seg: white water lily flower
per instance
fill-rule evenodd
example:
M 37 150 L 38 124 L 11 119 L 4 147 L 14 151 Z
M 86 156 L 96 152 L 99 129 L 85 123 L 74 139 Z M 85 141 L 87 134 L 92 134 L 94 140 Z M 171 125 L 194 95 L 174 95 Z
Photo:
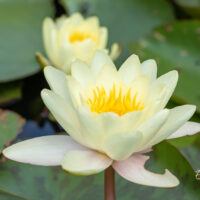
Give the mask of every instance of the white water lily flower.
M 39 165 L 61 165 L 64 170 L 73 174 L 88 175 L 100 172 L 112 165 L 116 172 L 126 179 L 135 183 L 158 187 L 172 187 L 177 186 L 179 182 L 177 178 L 167 170 L 162 174 L 157 174 L 146 170 L 144 166 L 149 157 L 144 154 L 154 145 L 166 139 L 180 137 L 189 134 L 197 133 L 200 129 L 200 124 L 192 122 L 187 122 L 195 111 L 195 106 L 191 105 L 185 105 L 176 107 L 172 109 L 166 109 L 165 107 L 173 92 L 176 86 L 178 78 L 178 72 L 172 71 L 157 78 L 157 67 L 154 60 L 147 60 L 141 64 L 137 56 L 133 55 L 126 60 L 118 71 L 115 67 L 112 61 L 106 53 L 102 51 L 97 51 L 93 58 L 90 66 L 77 59 L 71 66 L 72 72 L 70 76 L 52 67 L 46 67 L 44 71 L 51 90 L 44 89 L 41 94 L 44 102 L 57 120 L 70 136 L 58 135 L 41 137 L 25 141 L 6 148 L 3 152 L 5 156 L 11 159 L 22 162 Z
M 76 13 L 69 17 L 62 16 L 55 22 L 50 18 L 45 18 L 43 25 L 43 37 L 45 49 L 48 56 L 54 66 L 58 68 L 67 73 L 70 73 L 71 69 L 70 70 L 70 65 L 73 60 L 77 58 L 89 64 L 96 50 L 103 50 L 107 51 L 106 48 L 107 42 L 108 32 L 106 27 L 100 27 L 98 18 L 94 16 L 95 17 L 90 17 L 85 20 L 80 13 Z M 112 45 L 110 54 L 113 60 L 118 57 L 120 50 L 119 45 L 115 43 Z

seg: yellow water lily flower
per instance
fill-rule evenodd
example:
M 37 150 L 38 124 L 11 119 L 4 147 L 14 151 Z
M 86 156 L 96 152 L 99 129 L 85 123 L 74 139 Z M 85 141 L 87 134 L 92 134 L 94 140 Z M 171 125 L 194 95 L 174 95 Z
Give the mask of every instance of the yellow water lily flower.
M 51 18 L 46 18 L 43 23 L 43 37 L 45 49 L 48 56 L 54 66 L 58 68 L 67 73 L 70 73 L 70 65 L 73 60 L 77 58 L 89 64 L 96 50 L 102 50 L 109 51 L 106 48 L 107 42 L 108 32 L 106 27 L 100 27 L 98 18 L 94 16 L 95 17 L 90 17 L 85 20 L 80 13 L 76 13 L 69 17 L 63 16 L 54 22 Z M 119 52 L 119 45 L 115 43 L 112 45 L 111 50 L 110 56 L 114 59 L 118 58 Z
M 151 150 L 151 147 L 164 140 L 184 136 L 184 135 L 197 133 L 200 129 L 200 124 L 192 122 L 187 122 L 195 111 L 195 106 L 191 105 L 185 105 L 176 107 L 172 109 L 166 109 L 165 107 L 173 92 L 176 86 L 178 78 L 178 71 L 172 71 L 157 78 L 157 67 L 154 60 L 150 60 L 140 63 L 139 58 L 135 55 L 130 56 L 122 65 L 118 71 L 109 56 L 103 51 L 97 51 L 94 56 L 91 62 L 91 67 L 79 60 L 73 62 L 71 68 L 71 75 L 67 76 L 61 71 L 52 67 L 46 67 L 44 71 L 51 90 L 44 89 L 41 94 L 46 105 L 60 124 L 66 131 L 69 135 L 62 135 L 46 136 L 33 139 L 18 143 L 10 147 L 6 148 L 3 152 L 5 156 L 11 159 L 22 162 L 39 165 L 61 165 L 64 170 L 73 174 L 85 175 L 94 174 L 103 171 L 111 165 L 117 173 L 126 179 L 135 183 L 157 187 L 172 187 L 177 186 L 179 182 L 177 178 L 167 170 L 162 174 L 158 174 L 148 171 L 144 166 L 149 157 L 143 154 Z

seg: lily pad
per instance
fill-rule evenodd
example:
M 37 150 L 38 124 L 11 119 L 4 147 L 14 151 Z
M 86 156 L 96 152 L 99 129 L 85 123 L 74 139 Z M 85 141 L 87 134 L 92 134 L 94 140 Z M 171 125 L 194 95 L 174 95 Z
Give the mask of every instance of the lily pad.
M 159 0 L 153 0 L 149 1 L 145 0 L 108 0 L 110 1 L 104 0 L 61 0 L 70 14 L 74 12 L 81 11 L 88 16 L 95 15 L 99 17 L 101 25 L 108 27 L 109 35 L 108 41 L 110 45 L 115 42 L 119 42 L 122 46 L 122 53 L 120 56 L 120 63 L 125 60 L 129 54 L 127 46 L 130 41 L 136 41 L 143 36 L 150 33 L 153 29 L 155 27 L 161 24 L 165 23 L 174 19 L 173 11 L 171 5 L 167 1 Z
M 0 25 L 1 38 L 0 61 L 0 82 L 5 82 L 22 78 L 28 76 L 37 72 L 40 68 L 36 61 L 35 56 L 35 51 L 43 51 L 43 46 L 41 28 L 42 23 L 43 19 L 47 16 L 52 16 L 53 8 L 50 0 L 14 0 L 0 1 Z
M 131 44 L 130 47 L 131 51 L 136 54 L 139 54 L 141 60 L 152 59 L 152 58 L 156 60 L 158 64 L 158 69 L 159 75 L 163 74 L 171 70 L 178 70 L 179 74 L 179 81 L 173 97 L 175 101 L 182 104 L 187 103 L 193 104 L 197 105 L 198 112 L 200 109 L 200 92 L 199 88 L 200 80 L 200 58 L 199 54 L 200 50 L 200 21 L 184 21 L 180 22 L 176 22 L 158 27 L 151 36 L 141 39 L 139 42 Z
M 78 199 L 86 200 L 90 199 L 101 200 L 103 199 L 103 172 L 97 175 L 87 176 L 85 177 L 69 175 L 62 171 L 60 167 L 43 167 L 17 163 L 18 162 L 8 161 L 0 165 L 0 191 L 9 194 L 17 195 L 23 199 L 36 200 L 40 199 L 47 200 L 51 199 L 58 200 L 63 200 L 67 199 L 80 200 Z M 147 163 L 148 167 L 150 164 L 152 170 L 156 172 L 163 172 L 165 168 L 167 168 L 178 177 L 181 183 L 178 187 L 171 189 L 162 189 L 144 186 L 131 183 L 117 175 L 116 176 L 116 185 L 117 199 L 122 200 L 130 200 L 134 199 L 139 200 L 143 199 L 148 200 L 153 200 L 162 198 L 163 200 L 180 199 L 187 199 L 198 200 L 200 193 L 198 189 L 200 186 L 200 182 L 195 180 L 195 173 L 190 165 L 175 147 L 166 142 L 163 142 L 157 146 L 151 156 L 151 161 Z
M 13 141 L 17 136 L 17 135 L 21 130 L 25 122 L 25 121 L 22 117 L 15 113 L 14 112 L 0 109 L 0 154 L 1 152 L 1 151 L 4 147 L 9 145 L 11 141 Z

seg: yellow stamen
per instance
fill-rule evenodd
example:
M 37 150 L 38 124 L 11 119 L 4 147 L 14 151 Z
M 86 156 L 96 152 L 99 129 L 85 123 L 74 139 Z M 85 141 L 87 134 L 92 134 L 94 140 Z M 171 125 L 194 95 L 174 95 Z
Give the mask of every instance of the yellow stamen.
M 88 105 L 89 105 L 92 112 L 100 113 L 105 112 L 113 112 L 121 116 L 129 112 L 143 110 L 144 108 L 144 102 L 140 99 L 138 99 L 138 93 L 136 92 L 132 98 L 131 95 L 131 88 L 130 88 L 124 92 L 123 90 L 122 92 L 122 87 L 117 88 L 114 84 L 113 87 L 107 95 L 104 87 L 99 88 L 101 87 L 95 86 L 97 87 L 92 88 L 92 94 L 87 100 Z
M 94 36 L 89 33 L 78 31 L 77 30 L 75 31 L 70 34 L 69 41 L 72 43 L 77 42 L 81 42 L 87 39 L 91 39 L 94 40 L 95 39 Z

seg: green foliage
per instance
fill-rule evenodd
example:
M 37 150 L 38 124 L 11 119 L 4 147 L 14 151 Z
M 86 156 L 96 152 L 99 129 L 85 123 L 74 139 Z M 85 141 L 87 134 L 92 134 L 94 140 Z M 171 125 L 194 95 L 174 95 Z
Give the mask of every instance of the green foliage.
M 25 122 L 25 121 L 22 117 L 15 113 L 10 111 L 0 109 L 0 154 L 1 152 L 1 151 L 4 147 L 9 145 L 11 142 L 12 141 L 16 138 L 18 133 L 19 133 Z
M 0 1 L 0 25 L 1 38 L 0 61 L 0 82 L 5 82 L 9 81 L 14 80 L 28 76 L 37 72 L 40 68 L 35 59 L 35 52 L 43 50 L 42 35 L 41 30 L 42 20 L 47 16 L 52 15 L 52 6 L 50 0 L 13 0 Z
M 200 21 L 183 21 L 181 22 L 176 22 L 159 27 L 155 29 L 153 34 L 150 36 L 140 40 L 138 43 L 134 43 L 130 45 L 130 48 L 133 53 L 140 55 L 141 60 L 153 58 L 157 61 L 158 65 L 158 71 L 160 75 L 165 73 L 171 70 L 178 70 L 179 74 L 179 81 L 175 93 L 174 99 L 181 104 L 186 103 L 194 104 L 198 106 L 198 112 L 200 109 L 200 92 L 199 88 L 200 72 L 200 59 L 199 55 L 200 49 Z

